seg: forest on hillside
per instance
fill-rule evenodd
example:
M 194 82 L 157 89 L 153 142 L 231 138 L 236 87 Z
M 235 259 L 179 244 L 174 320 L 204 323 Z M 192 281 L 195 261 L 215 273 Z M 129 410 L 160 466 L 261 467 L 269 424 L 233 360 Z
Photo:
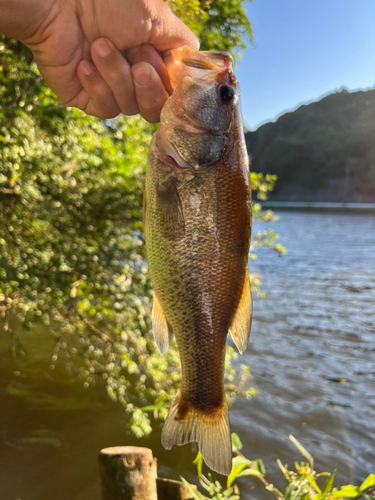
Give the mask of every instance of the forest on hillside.
M 280 200 L 363 202 L 375 202 L 375 89 L 365 91 L 349 92 L 344 89 L 327 96 L 316 102 L 301 106 L 293 112 L 289 112 L 279 117 L 277 121 L 264 124 L 255 131 L 246 133 L 246 141 L 251 160 L 251 171 L 274 174 L 278 177 L 274 192 L 269 199 Z

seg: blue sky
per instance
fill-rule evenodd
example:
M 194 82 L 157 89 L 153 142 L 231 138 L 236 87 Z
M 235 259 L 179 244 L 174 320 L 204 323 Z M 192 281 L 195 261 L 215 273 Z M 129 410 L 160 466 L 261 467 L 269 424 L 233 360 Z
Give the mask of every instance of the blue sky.
M 244 123 L 249 129 L 254 130 L 261 124 L 275 119 L 286 111 L 293 110 L 301 104 L 317 100 L 322 96 L 344 87 L 351 90 L 375 87 L 375 0 L 255 0 L 247 5 L 248 16 L 252 23 L 255 46 L 249 48 L 245 53 L 236 72 L 241 85 Z

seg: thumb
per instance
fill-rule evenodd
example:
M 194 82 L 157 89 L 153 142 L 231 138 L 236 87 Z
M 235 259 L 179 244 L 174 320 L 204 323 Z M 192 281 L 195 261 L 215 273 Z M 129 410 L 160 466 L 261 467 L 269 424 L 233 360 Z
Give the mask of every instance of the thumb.
M 153 45 L 155 49 L 161 52 L 167 50 L 187 45 L 199 51 L 199 40 L 194 34 L 170 9 L 162 0 L 156 0 L 155 5 L 154 3 L 155 10 L 152 21 L 152 26 L 149 43 Z

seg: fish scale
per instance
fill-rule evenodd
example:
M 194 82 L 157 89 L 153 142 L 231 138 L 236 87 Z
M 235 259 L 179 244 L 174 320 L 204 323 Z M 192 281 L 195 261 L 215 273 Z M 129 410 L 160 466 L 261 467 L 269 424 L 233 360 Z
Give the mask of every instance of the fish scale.
M 230 67 L 228 55 L 221 53 L 198 52 L 185 48 L 172 52 L 173 64 L 166 67 L 176 76 L 177 88 L 163 109 L 160 126 L 150 145 L 146 174 L 144 225 L 148 264 L 154 291 L 153 324 L 155 339 L 161 352 L 165 352 L 174 333 L 181 362 L 182 380 L 162 432 L 162 442 L 167 449 L 191 441 L 196 441 L 208 466 L 222 474 L 229 474 L 231 467 L 231 450 L 229 420 L 224 391 L 225 344 L 229 329 L 241 353 L 246 346 L 251 325 L 251 301 L 248 272 L 248 256 L 251 227 L 251 201 L 248 164 L 239 104 L 239 87 Z M 219 89 L 224 85 L 237 90 L 233 104 L 221 102 Z M 190 61 L 199 60 L 200 68 L 190 67 L 183 63 L 186 52 Z M 189 124 L 185 133 L 183 127 L 184 117 Z M 194 122 L 200 125 L 194 133 Z M 176 65 L 180 57 L 180 66 Z

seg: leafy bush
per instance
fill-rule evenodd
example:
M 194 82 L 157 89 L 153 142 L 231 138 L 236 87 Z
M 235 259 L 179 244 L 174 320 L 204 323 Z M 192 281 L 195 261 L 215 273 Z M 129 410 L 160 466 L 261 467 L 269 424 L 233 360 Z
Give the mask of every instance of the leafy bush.
M 57 342 L 53 362 L 60 356 L 81 376 L 86 386 L 99 377 L 105 378 L 108 395 L 121 403 L 130 416 L 130 430 L 139 437 L 151 432 L 150 414 L 157 418 L 165 418 L 170 401 L 180 382 L 179 357 L 174 343 L 164 357 L 159 355 L 153 339 L 150 316 L 152 293 L 145 260 L 142 226 L 142 198 L 147 150 L 154 128 L 137 117 L 103 121 L 62 106 L 41 78 L 29 51 L 19 43 L 4 37 L 0 37 L 0 224 L 0 310 L 5 330 L 10 331 L 9 320 L 15 316 L 26 328 L 41 322 L 49 327 Z M 238 54 L 251 39 L 251 31 L 242 0 L 179 1 L 170 5 L 202 37 L 202 49 L 218 48 Z M 246 381 L 249 368 L 243 367 L 238 374 L 231 364 L 238 355 L 228 346 L 226 366 L 226 389 L 229 402 L 239 395 L 250 397 L 255 392 Z M 265 196 L 275 179 L 252 173 L 253 187 Z M 254 240 L 271 246 L 275 244 L 274 236 L 270 234 Z M 259 217 L 273 217 L 269 214 L 260 215 L 259 207 L 255 210 Z M 12 332 L 21 348 L 16 332 Z
M 266 471 L 262 460 L 251 461 L 243 456 L 240 452 L 242 445 L 238 436 L 232 433 L 232 449 L 236 455 L 233 459 L 232 473 L 227 478 L 226 490 L 218 481 L 213 480 L 211 474 L 207 478 L 202 475 L 203 459 L 199 452 L 194 462 L 197 466 L 197 470 L 200 483 L 210 496 L 205 496 L 195 489 L 182 477 L 182 480 L 189 490 L 195 500 L 206 500 L 210 499 L 221 500 L 240 500 L 240 493 L 237 485 L 232 485 L 237 478 L 247 476 L 255 478 L 263 484 L 266 490 L 270 492 L 279 500 L 344 500 L 344 498 L 371 500 L 375 500 L 375 474 L 370 474 L 360 486 L 345 485 L 338 489 L 333 487 L 334 479 L 336 471 L 317 473 L 314 467 L 314 460 L 310 453 L 291 435 L 288 437 L 308 462 L 295 462 L 295 471 L 290 470 L 278 460 L 276 460 L 287 482 L 284 492 L 277 488 L 266 479 Z

